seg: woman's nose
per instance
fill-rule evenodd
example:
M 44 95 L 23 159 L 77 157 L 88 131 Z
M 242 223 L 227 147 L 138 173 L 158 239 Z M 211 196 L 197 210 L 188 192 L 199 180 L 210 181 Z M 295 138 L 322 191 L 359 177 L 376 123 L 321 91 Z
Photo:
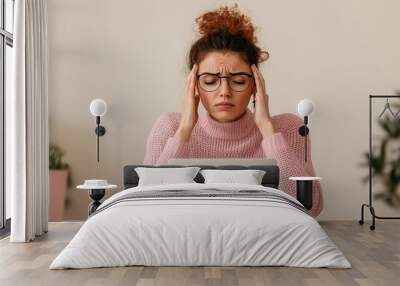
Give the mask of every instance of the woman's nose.
M 230 96 L 231 94 L 230 88 L 228 83 L 228 79 L 226 78 L 221 78 L 221 84 L 219 92 L 221 96 Z

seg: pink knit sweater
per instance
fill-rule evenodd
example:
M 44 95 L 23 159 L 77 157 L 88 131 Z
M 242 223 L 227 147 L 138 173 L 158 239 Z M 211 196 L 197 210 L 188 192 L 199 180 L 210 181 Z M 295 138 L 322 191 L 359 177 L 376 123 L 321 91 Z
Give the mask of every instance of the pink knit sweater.
M 224 123 L 219 122 L 210 117 L 208 113 L 199 113 L 199 118 L 188 141 L 184 141 L 175 135 L 180 121 L 180 113 L 174 112 L 163 113 L 154 124 L 147 141 L 146 153 L 143 164 L 156 165 L 167 164 L 170 158 L 271 158 L 276 160 L 280 170 L 280 176 L 279 189 L 291 195 L 296 198 L 296 182 L 288 179 L 292 176 L 316 176 L 311 159 L 311 147 L 310 136 L 307 137 L 307 163 L 304 162 L 304 137 L 299 135 L 298 128 L 303 124 L 303 120 L 295 114 L 285 113 L 273 116 L 272 121 L 275 133 L 264 140 L 254 120 L 253 114 L 248 108 L 241 118 L 232 122 Z M 315 217 L 320 213 L 323 207 L 323 199 L 319 181 L 313 181 L 313 206 L 309 213 Z

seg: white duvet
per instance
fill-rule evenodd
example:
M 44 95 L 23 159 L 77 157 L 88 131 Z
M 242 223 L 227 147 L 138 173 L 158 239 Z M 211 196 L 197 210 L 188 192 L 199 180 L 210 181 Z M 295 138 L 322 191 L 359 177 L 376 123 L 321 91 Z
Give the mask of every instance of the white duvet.
M 82 226 L 75 236 L 50 265 L 50 269 L 106 267 L 136 265 L 155 266 L 278 266 L 351 268 L 350 263 L 313 217 L 290 205 L 261 199 L 231 198 L 161 198 L 133 201 L 124 201 L 111 205 L 109 204 L 122 196 L 134 192 L 176 190 L 201 190 L 212 187 L 227 190 L 259 190 L 285 196 L 294 202 L 300 203 L 292 197 L 277 189 L 255 185 L 223 184 L 206 184 L 190 183 L 184 184 L 141 186 L 128 189 L 116 194 L 105 200 L 99 209 L 105 209 L 90 217 Z

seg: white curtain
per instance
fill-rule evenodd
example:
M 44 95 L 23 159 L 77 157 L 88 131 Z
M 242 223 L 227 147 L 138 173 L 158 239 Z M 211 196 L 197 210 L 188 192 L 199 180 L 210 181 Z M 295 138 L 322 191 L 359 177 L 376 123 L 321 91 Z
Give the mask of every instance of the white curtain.
M 10 100 L 10 111 L 6 113 L 6 120 L 9 132 L 6 136 L 10 136 L 10 145 L 5 147 L 9 155 L 6 164 L 10 169 L 9 176 L 11 192 L 11 229 L 10 242 L 28 242 L 48 231 L 48 111 L 48 74 L 47 27 L 47 15 L 46 0 L 16 0 L 14 10 L 14 51 L 13 90 Z

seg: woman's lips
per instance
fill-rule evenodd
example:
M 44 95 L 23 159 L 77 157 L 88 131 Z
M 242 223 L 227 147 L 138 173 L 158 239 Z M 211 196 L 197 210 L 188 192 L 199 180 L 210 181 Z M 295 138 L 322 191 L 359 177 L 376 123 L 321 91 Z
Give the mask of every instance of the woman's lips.
M 234 104 L 227 102 L 221 102 L 223 103 L 219 103 L 214 106 L 234 106 Z
M 223 110 L 232 108 L 234 105 L 230 104 L 219 104 L 215 106 L 219 109 L 222 109 Z

